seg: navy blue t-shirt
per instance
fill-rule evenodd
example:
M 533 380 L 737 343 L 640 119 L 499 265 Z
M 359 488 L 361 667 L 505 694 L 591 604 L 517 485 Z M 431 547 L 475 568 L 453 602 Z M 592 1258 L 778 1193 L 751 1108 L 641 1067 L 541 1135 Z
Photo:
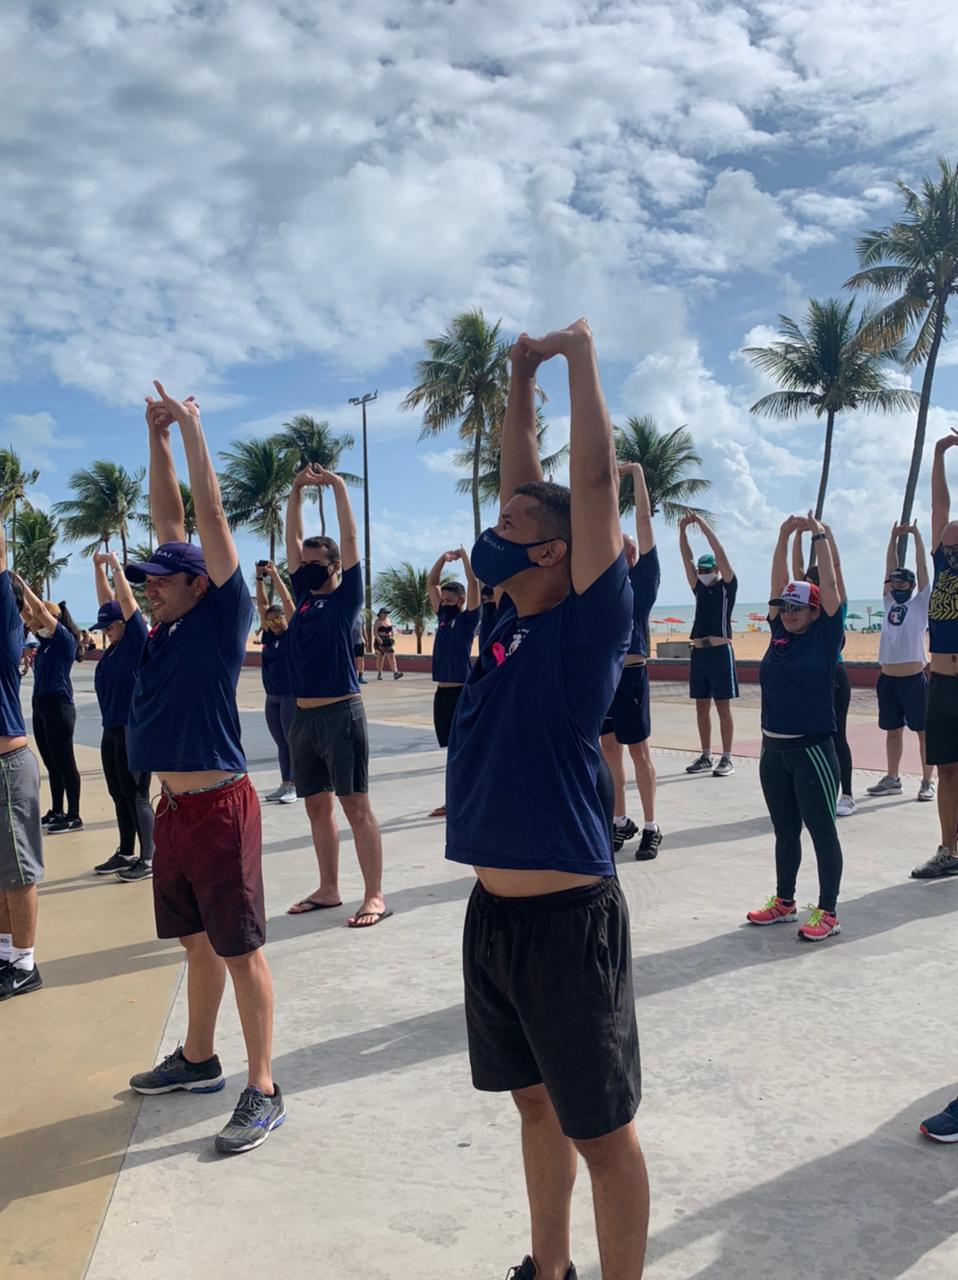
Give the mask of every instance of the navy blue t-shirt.
M 261 675 L 265 692 L 272 696 L 289 696 L 292 692 L 288 662 L 289 650 L 288 644 L 290 633 L 288 629 L 278 635 L 266 627 L 261 633 L 262 657 Z
M 440 605 L 437 614 L 437 626 L 432 657 L 432 680 L 438 683 L 465 683 L 471 669 L 471 651 L 480 615 L 479 609 L 461 610 L 456 606 Z
M 480 605 L 480 620 L 478 630 L 480 652 L 484 647 L 492 632 L 497 620 L 498 612 L 498 607 L 494 601 L 484 602 Z
M 24 645 L 24 626 L 17 607 L 9 572 L 0 572 L 0 735 L 11 737 L 25 736 L 25 725 L 20 702 L 20 663 Z
M 33 698 L 55 694 L 71 704 L 74 700 L 71 676 L 71 669 L 77 657 L 77 642 L 73 634 L 63 624 L 58 622 L 52 637 L 37 636 L 39 643 L 34 662 L 34 683 Z
M 148 628 L 141 613 L 138 609 L 126 623 L 124 634 L 119 641 L 104 651 L 96 665 L 94 683 L 104 729 L 125 726 L 128 721 L 137 672 L 147 640 Z
M 650 551 L 640 557 L 628 574 L 633 590 L 633 626 L 631 642 L 628 650 L 628 654 L 649 658 L 648 638 L 650 614 L 656 602 L 661 580 L 661 572 L 657 548 L 653 546 Z
M 289 660 L 292 694 L 299 698 L 339 697 L 360 693 L 353 653 L 353 629 L 363 602 L 363 581 L 359 563 L 342 573 L 340 585 L 328 594 L 317 595 L 310 593 L 301 568 L 291 576 L 297 607 L 290 627 Z
M 775 734 L 790 735 L 821 735 L 835 732 L 834 683 L 837 664 L 845 636 L 841 609 L 831 618 L 823 611 L 802 635 L 789 635 L 779 615 L 770 621 L 771 641 L 760 666 L 760 679 L 762 698 L 762 729 Z
M 931 653 L 958 653 L 958 574 L 950 569 L 940 544 L 933 553 L 934 579 L 929 605 L 929 649 Z
M 148 637 L 137 676 L 128 725 L 128 747 L 130 770 L 135 773 L 219 770 L 237 773 L 247 770 L 236 700 L 236 688 L 253 619 L 253 605 L 240 567 L 221 588 L 210 582 L 206 596 L 174 624 L 162 624 Z
M 496 868 L 559 871 L 587 875 L 611 875 L 613 870 L 609 829 L 596 784 L 601 758 L 599 731 L 619 680 L 631 632 L 633 605 L 625 557 L 621 555 L 582 595 L 571 594 L 548 612 L 521 619 L 507 594 L 501 598 L 499 620 L 461 692 L 448 749 L 446 857 L 453 861 Z

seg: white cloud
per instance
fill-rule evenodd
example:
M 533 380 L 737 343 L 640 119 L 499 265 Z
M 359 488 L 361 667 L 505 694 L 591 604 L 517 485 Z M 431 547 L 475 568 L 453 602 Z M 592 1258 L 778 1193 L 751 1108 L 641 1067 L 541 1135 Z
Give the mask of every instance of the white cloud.
M 459 450 L 454 447 L 443 451 L 428 451 L 419 455 L 420 459 L 427 470 L 434 473 L 461 478 L 464 473 L 462 467 L 457 464 L 456 460 Z
M 318 421 L 326 421 L 335 432 L 354 435 L 357 445 L 361 445 L 362 415 L 360 407 L 348 403 L 350 394 L 366 394 L 369 388 L 364 389 L 358 381 L 356 387 L 344 392 L 342 400 L 318 406 L 298 406 L 280 410 L 261 418 L 242 421 L 233 428 L 233 434 L 240 437 L 270 435 L 281 431 L 284 424 L 298 414 L 304 414 Z M 393 388 L 379 392 L 377 399 L 367 405 L 367 431 L 369 439 L 401 438 L 406 436 L 414 440 L 418 435 L 422 419 L 414 412 L 403 411 L 400 404 L 408 393 L 408 388 Z
M 20 413 L 8 415 L 6 419 L 10 442 L 20 456 L 24 464 L 29 467 L 42 467 L 47 470 L 56 468 L 55 458 L 59 450 L 79 448 L 84 442 L 78 438 L 60 434 L 54 416 L 46 411 L 39 411 L 31 414 Z

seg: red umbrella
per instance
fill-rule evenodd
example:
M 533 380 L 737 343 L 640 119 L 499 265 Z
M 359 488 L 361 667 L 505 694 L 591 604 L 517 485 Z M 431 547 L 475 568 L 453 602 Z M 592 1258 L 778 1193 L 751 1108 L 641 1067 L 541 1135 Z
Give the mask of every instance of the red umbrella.
M 766 615 L 759 613 L 752 612 L 748 614 L 748 619 L 752 621 L 761 622 L 766 621 Z
M 682 625 L 685 620 L 677 617 L 667 617 L 662 620 L 664 624 L 669 624 L 669 636 L 671 633 L 671 625 Z

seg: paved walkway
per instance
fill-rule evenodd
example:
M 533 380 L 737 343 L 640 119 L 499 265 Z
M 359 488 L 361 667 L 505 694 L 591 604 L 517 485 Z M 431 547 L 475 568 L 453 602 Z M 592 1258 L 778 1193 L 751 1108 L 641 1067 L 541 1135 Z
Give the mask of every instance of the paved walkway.
M 526 1251 L 526 1218 L 515 1119 L 507 1099 L 472 1092 L 465 1056 L 458 952 L 462 913 L 473 878 L 442 858 L 442 826 L 423 817 L 441 795 L 443 762 L 431 734 L 427 679 L 368 686 L 374 804 L 383 826 L 393 919 L 365 934 L 341 927 L 360 887 L 348 830 L 343 841 L 343 911 L 291 918 L 285 908 L 316 885 L 303 806 L 266 809 L 264 831 L 270 961 L 277 986 L 276 1075 L 288 1097 L 289 1121 L 260 1151 L 228 1161 L 215 1158 L 210 1142 L 243 1083 L 243 1046 L 232 1000 L 226 999 L 219 1050 L 230 1079 L 225 1094 L 132 1100 L 123 1087 L 129 1074 L 174 1047 L 184 1028 L 185 999 L 177 950 L 152 939 L 148 885 L 97 883 L 84 871 L 114 847 L 105 798 L 96 780 L 96 724 L 88 705 L 80 708 L 88 831 L 49 842 L 41 943 L 44 992 L 0 1007 L 4 1060 L 16 1064 L 0 1110 L 0 1276 L 103 1280 L 278 1280 L 319 1275 L 325 1280 L 492 1280 Z M 749 930 L 741 917 L 773 888 L 770 837 L 753 759 L 742 757 L 731 780 L 686 777 L 690 708 L 656 699 L 656 737 L 664 847 L 657 863 L 635 864 L 627 849 L 619 867 L 632 912 L 646 1096 L 638 1121 L 654 1184 L 649 1280 L 955 1279 L 958 1245 L 952 1241 L 958 1153 L 920 1142 L 916 1123 L 954 1090 L 956 1041 L 949 997 L 958 884 L 915 884 L 906 872 L 935 845 L 935 809 L 905 797 L 867 803 L 841 827 L 846 856 L 841 939 L 816 949 L 798 944 L 791 929 Z M 240 697 L 254 782 L 263 790 L 277 780 L 253 673 L 247 673 Z M 575 1204 L 575 1254 L 582 1280 L 599 1280 L 586 1177 L 581 1177 Z M 806 867 L 798 893 L 814 896 L 814 870 Z

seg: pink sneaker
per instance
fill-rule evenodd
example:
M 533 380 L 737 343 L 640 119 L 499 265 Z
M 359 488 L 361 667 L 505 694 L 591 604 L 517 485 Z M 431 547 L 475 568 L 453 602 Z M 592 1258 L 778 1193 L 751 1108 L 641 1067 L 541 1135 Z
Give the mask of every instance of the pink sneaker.
M 750 924 L 762 926 L 775 924 L 781 922 L 794 922 L 797 918 L 797 912 L 794 902 L 790 905 L 777 896 L 769 898 L 762 909 L 747 913 L 747 920 Z
M 841 932 L 841 928 L 836 915 L 816 907 L 810 909 L 809 919 L 798 929 L 798 936 L 800 940 L 815 942 L 826 939 Z

